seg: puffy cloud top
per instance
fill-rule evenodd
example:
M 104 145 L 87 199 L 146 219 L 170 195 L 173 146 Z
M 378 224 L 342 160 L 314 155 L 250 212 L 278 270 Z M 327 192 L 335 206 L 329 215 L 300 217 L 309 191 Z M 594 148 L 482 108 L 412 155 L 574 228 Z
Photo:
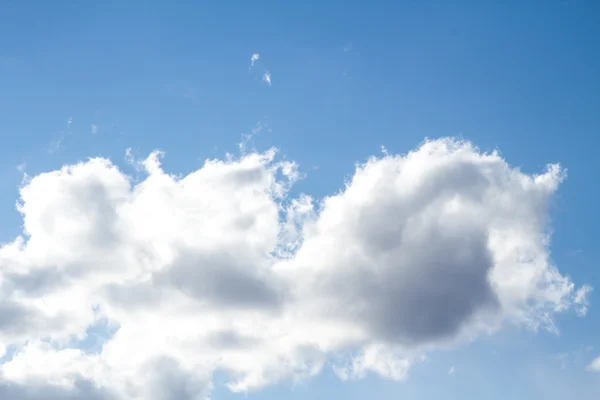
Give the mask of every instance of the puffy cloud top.
M 294 163 L 279 161 L 274 150 L 206 162 L 203 167 L 184 177 L 169 176 L 160 168 L 161 153 L 155 152 L 141 162 L 147 176 L 136 183 L 108 160 L 98 158 L 30 178 L 21 189 L 18 207 L 24 218 L 24 235 L 0 247 L 0 348 L 5 355 L 0 370 L 1 397 L 32 399 L 77 398 L 108 399 L 203 399 L 210 393 L 212 373 L 225 371 L 232 391 L 250 390 L 288 379 L 302 379 L 319 373 L 328 363 L 342 379 L 358 378 L 370 371 L 400 381 L 424 353 L 493 332 L 508 323 L 555 330 L 553 314 L 573 308 L 582 315 L 589 286 L 578 289 L 554 267 L 549 256 L 548 206 L 565 174 L 558 165 L 550 165 L 542 175 L 529 175 L 509 166 L 498 153 L 483 154 L 467 142 L 443 139 L 426 142 L 407 155 L 382 155 L 359 165 L 343 191 L 317 202 L 306 194 L 292 199 L 287 193 L 299 174 Z

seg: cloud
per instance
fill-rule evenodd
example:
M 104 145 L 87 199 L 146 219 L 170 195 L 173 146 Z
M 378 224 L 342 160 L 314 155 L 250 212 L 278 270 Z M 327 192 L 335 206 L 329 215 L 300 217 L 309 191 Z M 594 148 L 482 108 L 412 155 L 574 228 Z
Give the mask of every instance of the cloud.
M 365 377 L 368 372 L 373 372 L 385 378 L 395 380 L 402 380 L 406 377 L 411 366 L 414 361 L 403 354 L 401 350 L 381 344 L 371 344 L 364 347 L 356 357 L 355 357 L 344 366 L 334 366 L 334 372 L 341 380 L 360 379 Z
M 452 365 L 448 372 L 448 375 L 452 376 L 453 374 L 454 376 L 455 371 L 455 367 L 453 366 Z
M 54 153 L 59 150 L 62 144 L 62 142 L 64 138 L 63 136 L 60 137 L 51 141 L 48 147 L 47 152 L 50 154 Z
M 594 289 L 588 285 L 584 285 L 576 291 L 574 301 L 575 305 L 575 309 L 578 315 L 582 316 L 586 316 L 589 307 L 589 303 L 588 299 L 589 295 Z
M 71 125 L 73 120 L 72 117 L 69 117 L 67 121 L 67 125 L 69 126 Z
M 91 132 L 92 134 L 96 134 L 98 131 L 98 126 L 94 124 L 92 124 L 91 127 Z
M 330 365 L 341 379 L 358 379 L 370 373 L 401 381 L 426 353 L 495 332 L 507 323 L 554 331 L 553 314 L 581 307 L 589 290 L 579 289 L 550 262 L 549 251 L 548 205 L 566 173 L 556 164 L 539 175 L 528 175 L 510 167 L 497 153 L 483 154 L 468 142 L 444 139 L 427 141 L 407 155 L 384 154 L 358 166 L 343 191 L 317 201 L 306 194 L 291 198 L 290 187 L 299 177 L 297 164 L 279 159 L 275 149 L 209 160 L 198 170 L 179 178 L 161 170 L 161 152 L 154 152 L 144 160 L 135 160 L 130 150 L 125 154 L 129 163 L 143 167 L 146 176 L 137 182 L 106 159 L 97 158 L 31 177 L 20 189 L 19 211 L 23 217 L 24 234 L 0 248 L 0 354 L 6 353 L 0 369 L 0 391 L 5 397 L 43 400 L 52 398 L 169 399 L 204 399 L 211 391 L 214 372 L 226 373 L 231 391 L 253 390 L 285 380 L 305 380 Z M 103 325 L 108 327 L 93 350 L 84 344 Z
M 271 86 L 271 75 L 269 71 L 265 71 L 263 75 L 263 80 L 267 85 Z
M 250 64 L 249 71 L 252 71 L 255 65 L 259 60 L 260 58 L 260 54 L 258 53 L 253 53 L 250 59 Z M 263 83 L 264 81 L 267 85 L 271 86 L 271 74 L 268 70 L 264 70 L 262 77 Z
M 561 369 L 565 369 L 569 364 L 578 365 L 582 363 L 584 358 L 587 359 L 587 353 L 593 350 L 592 346 L 581 345 L 576 349 L 572 351 L 564 352 L 556 354 L 552 358 L 560 364 Z M 582 316 L 578 311 L 577 305 L 574 310 L 578 313 L 578 315 Z M 576 292 L 575 299 L 577 296 Z
M 353 46 L 352 42 L 349 42 L 345 44 L 343 48 L 343 52 L 348 52 L 352 50 Z
M 591 362 L 588 367 L 588 370 L 595 372 L 600 372 L 600 357 L 598 357 Z
M 242 138 L 238 145 L 239 150 L 242 155 L 247 153 L 249 144 L 252 142 L 253 138 L 261 132 L 266 128 L 270 131 L 267 125 L 259 121 L 251 130 L 250 133 L 242 133 Z M 256 151 L 255 148 L 251 150 Z
M 73 385 L 68 388 L 42 383 L 14 384 L 16 383 L 0 381 L 0 398 L 6 399 L 23 400 L 112 400 L 114 397 L 107 391 L 100 389 L 92 382 L 76 377 L 73 381 Z

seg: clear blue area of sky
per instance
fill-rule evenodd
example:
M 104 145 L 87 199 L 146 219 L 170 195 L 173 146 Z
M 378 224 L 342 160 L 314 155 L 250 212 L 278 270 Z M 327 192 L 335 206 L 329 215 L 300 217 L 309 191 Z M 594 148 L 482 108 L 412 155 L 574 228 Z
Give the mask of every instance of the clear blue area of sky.
M 502 1 L 196 1 L 34 1 L 0 0 L 0 240 L 7 241 L 20 231 L 21 220 L 14 207 L 21 175 L 16 168 L 24 162 L 30 175 L 92 156 L 108 156 L 121 166 L 128 146 L 140 157 L 157 148 L 166 151 L 165 169 L 182 174 L 199 167 L 205 158 L 237 151 L 236 143 L 259 122 L 268 127 L 254 138 L 258 150 L 276 145 L 287 158 L 297 161 L 308 175 L 296 188 L 319 197 L 337 191 L 353 170 L 354 163 L 379 152 L 382 144 L 391 152 L 407 152 L 427 137 L 462 136 L 485 150 L 499 149 L 509 162 L 528 172 L 541 172 L 547 162 L 561 162 L 568 170 L 568 178 L 560 190 L 552 212 L 554 226 L 552 256 L 559 269 L 580 284 L 588 283 L 600 290 L 598 197 L 600 193 L 598 158 L 600 140 L 600 2 L 592 0 Z M 600 315 L 598 291 L 591 296 L 592 308 L 584 320 L 567 314 L 557 321 L 562 334 L 507 332 L 452 351 L 433 354 L 430 361 L 416 366 L 405 383 L 390 383 L 374 377 L 355 383 L 342 383 L 328 373 L 296 387 L 286 384 L 249 394 L 250 399 L 366 399 L 507 399 L 599 398 L 600 376 L 585 371 L 586 364 L 600 353 Z M 214 399 L 240 398 L 217 386 Z M 249 70 L 251 53 L 261 53 L 254 69 Z M 271 87 L 261 80 L 263 71 L 271 71 Z M 556 357 L 563 352 L 569 354 L 564 363 Z M 448 376 L 449 367 L 455 366 L 455 375 Z

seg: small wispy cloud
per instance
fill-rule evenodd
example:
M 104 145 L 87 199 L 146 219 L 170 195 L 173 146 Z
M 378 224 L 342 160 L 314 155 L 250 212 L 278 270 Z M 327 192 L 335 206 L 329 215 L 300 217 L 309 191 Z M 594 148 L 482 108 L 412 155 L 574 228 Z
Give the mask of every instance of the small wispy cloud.
M 448 375 L 452 376 L 453 374 L 454 376 L 455 371 L 455 367 L 453 366 L 452 365 L 448 372 Z
M 593 291 L 592 287 L 588 285 L 584 285 L 576 291 L 574 300 L 575 308 L 577 315 L 581 317 L 585 317 L 588 311 L 589 306 L 589 302 L 588 298 L 589 294 Z
M 67 121 L 67 125 L 69 126 L 71 125 L 73 120 L 72 117 L 69 117 Z
M 98 126 L 94 124 L 92 124 L 91 127 L 91 132 L 92 134 L 96 134 L 98 131 Z
M 132 149 L 127 147 L 125 155 L 125 160 L 128 164 L 133 165 L 135 164 L 135 159 L 132 153 Z
M 578 365 L 585 362 L 584 360 L 588 358 L 588 353 L 593 350 L 593 347 L 588 345 L 580 345 L 577 349 L 571 351 L 559 353 L 552 356 L 552 359 L 560 364 L 561 369 L 565 369 L 568 365 Z M 598 365 L 600 369 L 600 361 Z
M 127 148 L 125 153 L 125 157 L 124 158 L 126 163 L 133 167 L 138 172 L 143 170 L 143 162 L 135 158 L 132 148 Z
M 16 168 L 19 172 L 24 173 L 26 168 L 26 164 L 27 163 L 23 162 L 16 167 Z
M 260 54 L 258 53 L 253 53 L 250 58 L 250 62 L 249 71 L 253 73 L 253 75 L 257 73 L 254 69 L 255 66 L 260 59 Z M 272 82 L 271 74 L 268 69 L 263 69 L 262 80 L 264 82 L 268 85 L 271 86 Z
M 255 53 L 251 56 L 250 60 L 251 66 L 250 64 L 251 69 L 260 58 L 260 54 L 259 53 Z
M 561 367 L 561 369 L 565 369 L 565 368 L 570 357 L 570 354 L 568 353 L 561 353 L 554 356 L 554 359 L 560 363 Z
M 260 133 L 267 126 L 260 121 L 252 128 L 250 133 L 242 133 L 242 137 L 240 142 L 238 145 L 241 154 L 246 154 L 248 147 L 252 140 L 254 136 Z
M 60 149 L 62 142 L 63 138 L 62 136 L 50 142 L 47 152 L 50 154 L 54 153 L 55 152 Z
M 265 71 L 263 75 L 263 80 L 267 85 L 271 86 L 272 82 L 271 79 L 271 75 L 269 71 Z
M 348 52 L 352 50 L 353 46 L 354 45 L 350 42 L 349 42 L 344 45 L 343 50 L 344 52 Z

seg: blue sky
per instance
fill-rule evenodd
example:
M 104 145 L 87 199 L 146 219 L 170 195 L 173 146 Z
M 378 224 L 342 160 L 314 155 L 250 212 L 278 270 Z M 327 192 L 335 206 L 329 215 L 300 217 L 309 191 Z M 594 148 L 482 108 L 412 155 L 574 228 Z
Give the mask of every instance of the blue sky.
M 282 159 L 296 161 L 304 178 L 295 183 L 289 197 L 305 192 L 317 199 L 339 192 L 354 173 L 356 163 L 381 154 L 382 144 L 390 154 L 404 154 L 419 147 L 425 138 L 459 137 L 486 151 L 498 149 L 503 160 L 527 174 L 543 173 L 547 163 L 560 163 L 567 171 L 567 178 L 552 198 L 549 214 L 553 233 L 548 255 L 560 272 L 578 285 L 600 286 L 596 198 L 600 191 L 596 156 L 600 143 L 600 6 L 591 0 L 534 2 L 384 2 L 207 2 L 49 2 L 5 1 L 0 4 L 0 127 L 3 155 L 0 159 L 0 241 L 8 243 L 21 233 L 23 218 L 15 209 L 24 172 L 30 177 L 93 157 L 109 158 L 129 175 L 141 175 L 124 159 L 127 147 L 136 159 L 145 159 L 155 148 L 164 151 L 163 169 L 170 174 L 187 174 L 201 167 L 206 158 L 224 158 L 226 153 L 237 154 L 242 135 L 256 131 L 248 144 L 261 153 L 274 145 Z M 569 311 L 555 316 L 560 335 L 508 324 L 491 335 L 426 354 L 429 360 L 413 365 L 405 380 L 397 382 L 369 374 L 363 379 L 343 382 L 329 370 L 296 385 L 288 379 L 247 394 L 231 393 L 216 375 L 213 399 L 339 398 L 460 398 L 521 399 L 596 398 L 600 392 L 600 374 L 589 371 L 588 365 L 600 354 L 598 292 L 589 293 L 590 311 L 582 318 Z M 261 56 L 251 65 L 252 54 Z M 262 78 L 269 72 L 270 85 Z

